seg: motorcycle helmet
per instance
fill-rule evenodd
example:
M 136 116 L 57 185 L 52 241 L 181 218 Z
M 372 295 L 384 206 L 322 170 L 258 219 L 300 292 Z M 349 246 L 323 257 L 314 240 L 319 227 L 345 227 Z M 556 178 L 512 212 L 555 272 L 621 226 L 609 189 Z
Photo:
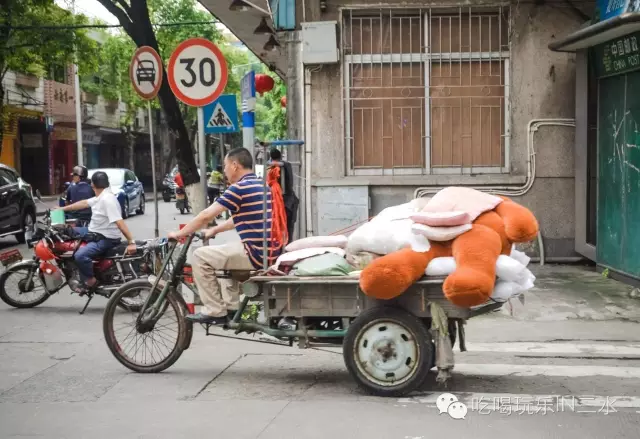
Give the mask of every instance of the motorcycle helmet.
M 49 247 L 49 246 L 44 240 L 40 240 L 37 244 L 34 251 L 36 257 L 43 261 L 47 261 L 55 259 L 55 256 Z
M 78 165 L 73 168 L 72 175 L 76 175 L 78 176 L 83 180 L 87 179 L 88 173 L 87 168 L 84 166 Z
M 105 172 L 101 171 L 97 171 L 92 175 L 91 180 L 91 181 L 96 188 L 101 189 L 105 189 L 109 187 L 110 185 L 108 176 Z

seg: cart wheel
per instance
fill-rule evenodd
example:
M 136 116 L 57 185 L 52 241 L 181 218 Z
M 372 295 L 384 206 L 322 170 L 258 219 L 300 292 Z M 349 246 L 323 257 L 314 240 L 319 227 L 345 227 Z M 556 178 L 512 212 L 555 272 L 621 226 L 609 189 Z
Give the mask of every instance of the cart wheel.
M 348 370 L 359 386 L 368 392 L 378 396 L 402 396 L 414 390 L 424 382 L 428 374 L 434 353 L 430 342 L 431 338 L 427 328 L 419 319 L 407 312 L 396 308 L 386 307 L 376 307 L 368 310 L 359 315 L 349 327 L 344 342 L 343 356 Z

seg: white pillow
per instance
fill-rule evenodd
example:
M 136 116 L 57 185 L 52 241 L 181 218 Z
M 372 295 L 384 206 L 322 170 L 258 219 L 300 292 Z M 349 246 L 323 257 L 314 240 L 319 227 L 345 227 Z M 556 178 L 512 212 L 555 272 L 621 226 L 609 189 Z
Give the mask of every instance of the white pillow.
M 518 283 L 521 283 L 525 281 L 527 274 L 524 270 L 527 270 L 525 266 L 510 256 L 500 255 L 497 260 L 496 265 L 496 276 L 507 281 Z
M 344 249 L 333 247 L 324 247 L 322 248 L 310 248 L 298 250 L 281 254 L 276 261 L 273 268 L 277 269 L 281 266 L 293 266 L 297 262 L 308 258 L 326 253 L 334 253 L 344 257 L 346 253 Z
M 428 265 L 425 272 L 426 276 L 447 276 L 452 273 L 456 270 L 456 262 L 454 257 L 438 257 L 431 260 Z
M 515 245 L 514 245 L 510 256 L 514 259 L 519 262 L 526 267 L 529 263 L 531 259 L 525 253 L 515 249 Z
M 452 211 L 450 212 L 422 212 L 413 214 L 410 218 L 416 223 L 431 226 L 456 226 L 471 223 L 471 217 L 467 212 L 461 211 Z
M 345 248 L 349 239 L 346 236 L 340 235 L 338 236 L 315 236 L 299 239 L 290 243 L 285 247 L 285 251 L 288 252 L 310 248 L 317 248 L 330 247 Z
M 412 224 L 412 233 L 424 235 L 428 240 L 435 241 L 449 241 L 466 232 L 472 229 L 472 224 L 467 224 L 450 227 L 433 227 L 422 224 Z

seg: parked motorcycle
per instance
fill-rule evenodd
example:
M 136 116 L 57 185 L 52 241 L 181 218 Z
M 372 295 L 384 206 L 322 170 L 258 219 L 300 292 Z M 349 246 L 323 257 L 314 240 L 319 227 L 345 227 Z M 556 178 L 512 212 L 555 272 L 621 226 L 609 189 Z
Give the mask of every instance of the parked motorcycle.
M 188 213 L 190 212 L 191 208 L 185 189 L 181 187 L 177 187 L 175 193 L 176 191 L 176 206 L 182 215 L 185 211 Z
M 71 286 L 80 282 L 79 271 L 74 259 L 75 252 L 80 248 L 87 245 L 87 241 L 76 236 L 69 224 L 51 225 L 50 210 L 46 210 L 43 220 L 38 221 L 28 242 L 30 248 L 34 248 L 34 256 L 30 259 L 23 259 L 18 250 L 14 249 L 0 255 L 0 263 L 6 267 L 6 271 L 0 275 L 0 298 L 7 304 L 16 308 L 30 308 L 40 305 L 67 285 Z M 94 262 L 94 271 L 99 284 L 95 291 L 86 295 L 87 301 L 80 314 L 84 313 L 95 294 L 108 298 L 124 283 L 130 280 L 145 278 L 154 273 L 161 264 L 167 249 L 167 239 L 157 240 L 136 241 L 137 251 L 132 256 L 126 253 L 127 242 L 124 241 Z M 129 310 L 137 306 L 134 299 L 129 298 L 123 301 L 122 306 Z

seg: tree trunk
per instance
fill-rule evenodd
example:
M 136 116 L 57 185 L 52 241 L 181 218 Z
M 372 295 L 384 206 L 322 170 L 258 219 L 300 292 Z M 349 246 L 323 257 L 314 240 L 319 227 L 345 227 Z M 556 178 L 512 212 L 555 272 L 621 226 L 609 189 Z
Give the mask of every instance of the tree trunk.
M 168 84 L 166 70 L 163 65 L 163 80 L 158 95 L 169 129 L 176 139 L 176 157 L 180 172 L 186 186 L 200 181 L 194 157 L 193 149 L 189 139 L 189 135 L 182 116 L 178 102 Z M 127 19 L 124 11 L 111 0 L 97 0 L 108 10 L 116 16 L 126 32 L 131 37 L 138 47 L 149 46 L 160 53 L 157 40 L 150 19 L 146 0 L 131 0 L 131 5 L 127 13 L 131 21 Z
M 128 166 L 131 171 L 136 172 L 135 167 L 135 135 L 133 134 L 131 126 L 127 126 L 127 138 L 128 160 Z
M 0 76 L 0 156 L 2 153 L 3 143 L 5 123 L 5 119 L 8 118 L 8 114 L 5 116 L 4 102 L 4 98 L 5 90 L 2 83 L 3 78 Z M 0 70 L 2 67 L 0 65 Z

